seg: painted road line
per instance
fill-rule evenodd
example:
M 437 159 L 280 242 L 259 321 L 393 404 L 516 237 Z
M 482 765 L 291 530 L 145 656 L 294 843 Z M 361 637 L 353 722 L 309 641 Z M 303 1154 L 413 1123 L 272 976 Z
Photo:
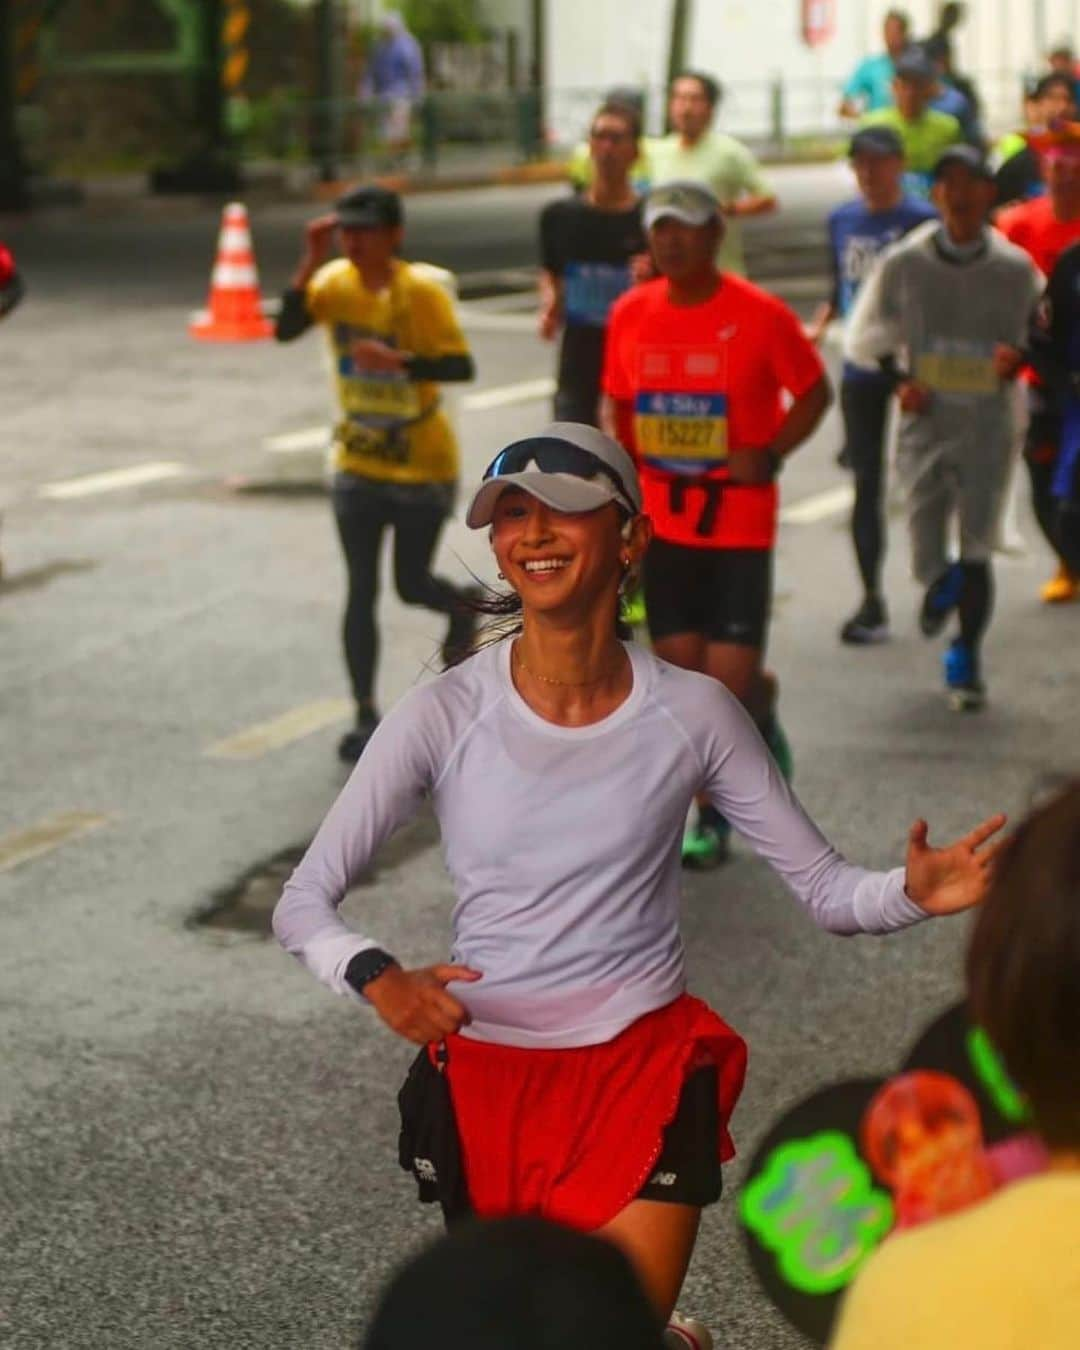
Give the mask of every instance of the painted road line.
M 536 379 L 479 391 L 462 397 L 462 406 L 465 411 L 484 411 L 548 398 L 555 393 L 556 381 L 550 377 Z
M 39 489 L 39 496 L 52 499 L 72 499 L 179 477 L 188 471 L 180 462 L 162 461 L 134 465 L 126 468 L 92 474 L 48 484 Z
M 208 757 L 229 760 L 251 760 L 290 744 L 328 726 L 350 717 L 354 710 L 353 701 L 344 699 L 322 699 L 300 706 L 275 718 L 251 726 L 206 748 L 203 753 Z
M 478 305 L 461 304 L 458 309 L 463 328 L 469 330 L 522 333 L 537 336 L 536 329 L 537 321 L 535 313 L 494 313 L 481 309 Z
M 327 426 L 318 426 L 295 432 L 278 435 L 264 439 L 263 444 L 264 449 L 272 453 L 284 454 L 327 450 L 331 437 Z
M 783 523 L 802 524 L 811 524 L 849 511 L 854 501 L 854 488 L 846 484 L 813 495 L 781 510 L 780 519 Z
M 88 833 L 106 824 L 109 818 L 103 815 L 86 812 L 73 811 L 61 814 L 45 820 L 27 829 L 10 833 L 0 838 L 0 872 L 12 869 L 20 864 L 45 854 L 65 843 Z

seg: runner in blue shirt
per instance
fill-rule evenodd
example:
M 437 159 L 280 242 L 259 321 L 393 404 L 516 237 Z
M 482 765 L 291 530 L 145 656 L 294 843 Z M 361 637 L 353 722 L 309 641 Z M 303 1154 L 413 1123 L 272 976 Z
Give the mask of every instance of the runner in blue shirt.
M 850 156 L 861 196 L 836 208 L 829 217 L 828 230 L 834 289 L 830 300 L 820 308 L 811 325 L 811 336 L 819 341 L 831 319 L 848 315 L 858 289 L 882 250 L 918 225 L 937 216 L 931 204 L 903 193 L 903 146 L 898 134 L 889 127 L 873 126 L 858 131 L 851 141 Z M 884 547 L 883 478 L 885 429 L 892 384 L 879 370 L 865 370 L 845 363 L 841 384 L 841 404 L 845 433 L 845 461 L 854 471 L 855 497 L 851 526 L 855 555 L 864 591 L 863 602 L 841 629 L 841 640 L 859 646 L 888 638 L 888 619 L 880 582 Z
M 841 117 L 856 118 L 868 112 L 890 107 L 894 104 L 892 88 L 895 60 L 903 53 L 910 40 L 910 20 L 904 11 L 893 9 L 886 14 L 883 25 L 884 52 L 866 57 L 857 67 L 843 87 L 839 113 Z

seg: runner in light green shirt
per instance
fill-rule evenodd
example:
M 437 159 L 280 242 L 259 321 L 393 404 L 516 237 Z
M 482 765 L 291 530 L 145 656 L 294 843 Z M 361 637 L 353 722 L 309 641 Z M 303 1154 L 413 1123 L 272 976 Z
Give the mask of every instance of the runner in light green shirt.
M 945 149 L 964 140 L 960 122 L 951 115 L 934 110 L 929 106 L 936 76 L 926 57 L 916 49 L 910 49 L 897 61 L 893 89 L 897 106 L 868 113 L 860 122 L 860 126 L 885 125 L 896 131 L 902 140 L 905 154 L 905 187 L 911 192 L 924 198 L 929 196 L 933 170 Z
M 707 75 L 687 72 L 675 78 L 670 93 L 669 118 L 673 130 L 670 135 L 646 142 L 651 186 L 674 180 L 705 182 L 720 200 L 728 223 L 717 257 L 719 269 L 745 275 L 742 241 L 734 217 L 767 213 L 777 208 L 776 196 L 751 151 L 733 137 L 710 130 L 720 93 L 719 85 Z

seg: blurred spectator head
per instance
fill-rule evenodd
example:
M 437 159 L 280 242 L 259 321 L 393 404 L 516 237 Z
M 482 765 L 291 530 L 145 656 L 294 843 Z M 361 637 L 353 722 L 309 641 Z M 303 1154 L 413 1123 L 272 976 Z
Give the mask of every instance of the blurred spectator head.
M 638 155 L 640 131 L 640 121 L 634 109 L 625 104 L 605 102 L 594 115 L 589 128 L 589 152 L 599 174 L 627 174 Z
M 720 202 L 707 185 L 691 180 L 673 180 L 653 188 L 646 198 L 643 217 L 654 261 L 661 274 L 678 283 L 700 277 L 714 269 L 716 250 L 723 236 L 724 224 Z
M 911 46 L 895 61 L 893 87 L 897 109 L 906 120 L 917 120 L 930 103 L 937 78 L 936 70 L 922 48 Z
M 887 52 L 895 60 L 902 53 L 910 41 L 911 23 L 907 13 L 899 9 L 890 9 L 886 14 L 883 21 L 883 40 Z
M 952 65 L 952 58 L 951 43 L 945 35 L 939 33 L 934 35 L 921 44 L 922 49 L 925 53 L 935 72 L 939 76 L 949 73 Z
M 889 126 L 868 126 L 854 133 L 849 146 L 849 156 L 860 192 L 873 208 L 891 203 L 900 190 L 904 163 L 904 148 L 899 134 Z
M 637 114 L 639 121 L 643 118 L 645 98 L 643 89 L 631 86 L 615 86 L 606 93 L 603 101 L 605 105 L 617 105 L 630 108 Z
M 384 1293 L 362 1346 L 366 1350 L 497 1350 L 564 1350 L 585 1345 L 591 1350 L 661 1350 L 660 1331 L 653 1312 L 625 1256 L 611 1243 L 533 1218 L 513 1218 L 460 1226 L 412 1259 L 397 1273 Z
M 400 196 L 385 188 L 372 184 L 355 188 L 337 200 L 335 210 L 345 256 L 358 267 L 382 265 L 397 253 L 401 245 L 404 231 L 404 215 Z
M 1041 77 L 1035 84 L 1031 96 L 1032 108 L 1032 119 L 1035 125 L 1046 127 L 1061 119 L 1075 115 L 1075 102 L 1076 86 L 1073 76 L 1054 71 Z
M 702 72 L 687 70 L 677 75 L 671 85 L 668 113 L 672 129 L 691 140 L 697 139 L 707 130 L 722 99 L 723 93 L 721 85 L 711 76 Z
M 967 957 L 967 980 L 971 1014 L 999 1052 L 1012 1079 L 1028 1101 L 1037 1130 L 1052 1152 L 1080 1151 L 1080 784 L 1077 780 L 1024 819 L 999 858 L 988 894 L 977 914 Z
M 1047 53 L 1047 60 L 1051 70 L 1075 77 L 1076 73 L 1076 58 L 1072 40 L 1067 37 L 1062 37 L 1051 46 Z
M 959 26 L 966 16 L 966 5 L 958 0 L 948 0 L 940 6 L 938 22 L 935 36 L 946 36 Z
M 945 150 L 934 167 L 932 199 L 941 214 L 947 230 L 956 238 L 970 237 L 983 225 L 996 197 L 996 188 L 992 166 L 981 151 L 969 144 L 956 144 Z

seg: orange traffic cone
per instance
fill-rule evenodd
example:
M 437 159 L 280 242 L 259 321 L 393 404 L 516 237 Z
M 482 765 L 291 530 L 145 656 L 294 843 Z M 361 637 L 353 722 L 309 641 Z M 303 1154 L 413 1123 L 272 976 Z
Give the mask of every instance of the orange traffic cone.
M 265 317 L 262 306 L 246 208 L 241 203 L 231 203 L 224 209 L 209 293 L 209 309 L 195 314 L 188 331 L 196 338 L 207 341 L 247 341 L 268 338 L 273 334 L 273 323 Z

